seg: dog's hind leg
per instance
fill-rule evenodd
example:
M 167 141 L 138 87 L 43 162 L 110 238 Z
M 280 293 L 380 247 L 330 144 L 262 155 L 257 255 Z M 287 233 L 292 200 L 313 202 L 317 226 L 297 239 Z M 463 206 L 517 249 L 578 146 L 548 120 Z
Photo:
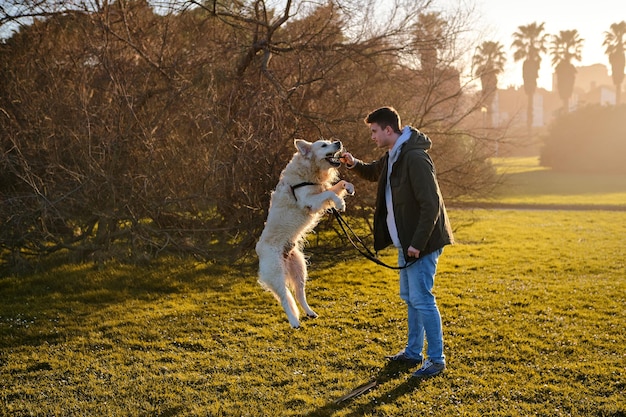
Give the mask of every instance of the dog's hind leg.
M 306 260 L 303 253 L 298 248 L 291 250 L 286 259 L 286 265 L 289 285 L 294 291 L 297 301 L 306 313 L 308 317 L 315 318 L 319 316 L 309 307 L 306 298 L 305 288 L 307 277 Z
M 299 315 L 299 311 L 294 298 L 292 294 L 287 287 L 288 286 L 284 286 L 275 289 L 272 291 L 280 302 L 284 310 L 287 315 L 291 327 L 296 328 L 296 329 L 300 327 Z
M 287 275 L 286 266 L 281 252 L 274 250 L 260 250 L 257 246 L 257 252 L 259 256 L 259 282 L 262 287 L 271 292 L 280 303 L 287 315 L 291 327 L 296 328 L 300 327 L 299 314 L 300 314 L 295 299 L 287 287 Z

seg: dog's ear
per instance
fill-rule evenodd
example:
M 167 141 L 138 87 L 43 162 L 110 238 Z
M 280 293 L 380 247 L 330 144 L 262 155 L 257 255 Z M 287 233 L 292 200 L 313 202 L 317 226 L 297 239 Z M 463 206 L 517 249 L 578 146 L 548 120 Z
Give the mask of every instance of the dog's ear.
M 312 147 L 312 143 L 309 142 L 304 140 L 299 139 L 295 139 L 297 140 L 294 140 L 294 144 L 300 153 L 300 154 L 304 156 L 308 156 L 311 152 Z

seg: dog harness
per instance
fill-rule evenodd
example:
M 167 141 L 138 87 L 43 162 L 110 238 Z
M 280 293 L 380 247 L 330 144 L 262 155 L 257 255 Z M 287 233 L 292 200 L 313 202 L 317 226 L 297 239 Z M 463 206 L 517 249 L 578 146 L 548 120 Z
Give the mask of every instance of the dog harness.
M 296 200 L 297 203 L 297 198 L 295 194 L 295 190 L 298 188 L 306 186 L 317 185 L 321 185 L 317 183 L 307 182 L 303 182 L 298 184 L 291 186 L 290 187 L 295 200 Z M 296 245 L 292 242 L 287 242 L 283 249 L 283 256 L 285 259 L 288 258 L 291 252 Z
M 319 185 L 321 185 L 317 183 L 307 182 L 301 182 L 301 183 L 294 185 L 290 186 L 291 188 L 291 190 L 295 200 L 297 201 L 297 196 L 296 198 L 295 191 L 296 189 L 304 186 Z

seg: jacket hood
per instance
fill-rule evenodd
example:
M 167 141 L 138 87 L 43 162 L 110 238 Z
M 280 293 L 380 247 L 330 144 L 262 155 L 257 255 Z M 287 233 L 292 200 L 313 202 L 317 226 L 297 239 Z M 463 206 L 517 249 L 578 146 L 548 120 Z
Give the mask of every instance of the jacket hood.
M 428 150 L 432 147 L 432 142 L 430 138 L 423 133 L 416 129 L 410 126 L 411 132 L 411 136 L 409 140 L 404 145 L 407 149 L 412 148 L 424 150 Z

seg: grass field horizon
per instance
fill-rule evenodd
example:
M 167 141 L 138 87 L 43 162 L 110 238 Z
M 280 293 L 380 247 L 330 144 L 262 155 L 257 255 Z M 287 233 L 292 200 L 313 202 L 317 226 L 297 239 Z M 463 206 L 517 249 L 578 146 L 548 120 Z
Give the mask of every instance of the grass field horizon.
M 524 157 L 493 158 L 492 162 L 501 178 L 502 183 L 496 188 L 491 196 L 478 200 L 503 205 L 517 205 L 568 206 L 572 208 L 583 206 L 591 208 L 601 206 L 608 208 L 626 209 L 626 174 L 571 173 L 554 171 L 548 168 L 540 166 L 539 156 Z
M 147 267 L 111 262 L 99 267 L 50 261 L 47 267 L 33 273 L 0 277 L 0 416 L 286 416 L 626 416 L 626 342 L 624 310 L 626 303 L 626 212 L 595 210 L 450 210 L 457 244 L 446 248 L 440 262 L 435 289 L 443 319 L 448 369 L 442 376 L 419 382 L 410 378 L 412 369 L 388 365 L 383 356 L 401 349 L 405 340 L 405 307 L 398 296 L 397 273 L 363 259 L 349 249 L 330 262 L 323 248 L 310 246 L 309 302 L 321 317 L 304 321 L 301 330 L 292 330 L 277 302 L 256 283 L 255 261 L 239 266 L 205 263 L 173 257 L 159 259 Z M 378 386 L 353 399 L 336 402 L 352 390 L 374 379 Z M 382 259 L 394 263 L 394 251 L 383 251 Z M 617 191 L 603 192 L 598 199 L 609 201 Z M 533 200 L 552 191 L 536 191 Z M 542 184 L 551 173 L 544 172 L 539 180 Z

